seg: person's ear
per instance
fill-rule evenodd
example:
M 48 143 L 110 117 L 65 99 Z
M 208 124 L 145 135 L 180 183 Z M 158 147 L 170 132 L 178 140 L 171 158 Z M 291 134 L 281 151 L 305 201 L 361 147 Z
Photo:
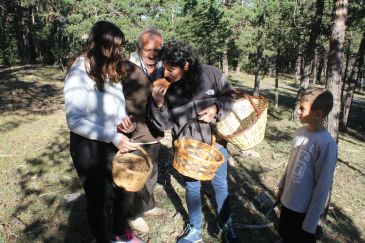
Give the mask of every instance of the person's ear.
M 315 113 L 317 118 L 322 119 L 323 117 L 323 112 L 321 110 L 317 110 Z
M 190 66 L 189 62 L 186 62 L 184 66 L 184 70 L 186 71 L 189 70 Z

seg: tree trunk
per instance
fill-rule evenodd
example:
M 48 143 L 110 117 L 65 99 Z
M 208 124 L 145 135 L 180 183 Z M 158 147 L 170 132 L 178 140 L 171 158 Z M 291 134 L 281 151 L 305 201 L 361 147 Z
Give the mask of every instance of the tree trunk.
M 302 56 L 300 52 L 300 51 L 299 52 L 296 60 L 295 69 L 295 82 L 296 84 L 300 83 L 301 77 L 301 68 L 302 60 Z M 302 46 L 299 46 L 299 50 L 300 50 L 301 47 Z
M 258 33 L 257 51 L 256 56 L 256 70 L 255 75 L 254 92 L 254 96 L 259 96 L 260 82 L 260 70 L 262 65 L 263 47 L 263 35 L 262 28 L 259 28 Z M 264 16 L 261 16 L 259 21 L 261 27 L 264 23 Z
M 229 67 L 228 60 L 227 49 L 227 45 L 224 49 L 223 54 L 223 73 L 226 75 L 228 75 Z
M 256 69 L 255 75 L 254 92 L 254 96 L 259 96 L 260 82 L 260 72 L 262 61 L 262 56 L 263 52 L 261 44 L 259 44 L 257 48 L 257 52 Z
M 364 31 L 362 38 L 357 55 L 356 56 L 351 73 L 351 75 L 349 76 L 347 92 L 344 103 L 343 108 L 343 114 L 341 122 L 341 129 L 346 129 L 348 124 L 348 119 L 354 94 L 356 87 L 357 82 L 359 75 L 360 68 L 362 67 L 364 63 L 365 45 L 365 33 Z
M 317 70 L 318 56 L 316 51 L 314 57 L 312 67 L 312 69 L 310 81 L 311 84 L 316 83 L 315 78 L 316 80 L 317 74 Z
M 276 59 L 275 72 L 275 104 L 274 108 L 277 109 L 279 108 L 279 78 L 278 80 L 279 72 L 279 53 Z
M 317 70 L 316 77 L 316 83 L 318 84 L 322 84 L 322 75 L 325 63 L 325 52 L 323 46 L 318 53 L 318 59 L 319 57 Z
M 236 70 L 236 74 L 239 75 L 240 75 L 240 67 L 241 69 L 240 65 L 241 67 L 241 62 L 239 58 L 240 58 L 239 56 L 237 63 Z
M 302 75 L 301 80 L 301 87 L 307 88 L 309 84 L 309 77 L 311 73 L 311 67 L 313 62 L 316 45 L 316 42 L 320 34 L 321 30 L 321 25 L 324 6 L 324 0 L 317 0 L 316 5 L 316 9 L 315 18 L 312 23 L 311 28 L 310 36 L 309 39 L 304 55 L 304 63 Z
M 334 0 L 334 15 L 332 31 L 330 42 L 330 46 L 328 58 L 327 71 L 327 78 L 326 87 L 332 94 L 334 98 L 334 102 L 332 110 L 328 116 L 327 123 L 327 128 L 331 135 L 338 143 L 339 121 L 340 114 L 341 108 L 341 75 L 344 55 L 343 50 L 344 39 L 345 35 L 346 23 L 348 8 L 348 0 Z

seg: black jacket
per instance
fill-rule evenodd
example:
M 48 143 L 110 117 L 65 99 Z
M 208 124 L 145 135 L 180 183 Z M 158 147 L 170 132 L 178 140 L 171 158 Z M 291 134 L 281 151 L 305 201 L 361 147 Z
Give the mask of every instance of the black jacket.
M 148 113 L 148 117 L 154 125 L 157 128 L 161 131 L 172 129 L 173 140 L 183 137 L 182 136 L 210 144 L 213 131 L 214 131 L 214 124 L 210 123 L 199 122 L 196 120 L 184 128 L 181 133 L 178 132 L 193 118 L 197 117 L 199 112 L 216 103 L 218 107 L 218 112 L 216 118 L 216 122 L 226 117 L 232 110 L 234 98 L 233 93 L 233 89 L 223 74 L 217 69 L 211 66 L 206 65 L 202 65 L 201 83 L 196 90 L 195 94 L 191 99 L 191 94 L 188 94 L 185 88 L 184 82 L 189 82 L 189 80 L 181 80 L 171 84 L 166 93 L 164 106 L 161 108 L 156 107 L 153 101 L 149 101 Z

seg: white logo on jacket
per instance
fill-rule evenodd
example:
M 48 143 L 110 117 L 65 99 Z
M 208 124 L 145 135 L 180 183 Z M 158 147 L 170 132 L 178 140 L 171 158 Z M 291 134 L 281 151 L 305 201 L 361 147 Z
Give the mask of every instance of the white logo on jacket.
M 214 95 L 215 93 L 213 89 L 211 89 L 205 92 L 207 95 Z

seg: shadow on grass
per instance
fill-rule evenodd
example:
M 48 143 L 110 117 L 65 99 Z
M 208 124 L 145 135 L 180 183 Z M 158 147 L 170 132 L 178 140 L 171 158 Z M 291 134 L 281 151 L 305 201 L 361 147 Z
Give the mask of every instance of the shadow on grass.
M 331 207 L 328 214 L 333 220 L 329 220 L 329 217 L 327 217 L 327 221 L 325 225 L 324 235 L 322 241 L 322 242 L 326 242 L 330 243 L 335 242 L 335 243 L 350 242 L 364 242 L 364 238 L 361 238 L 361 233 L 357 228 L 353 226 L 354 222 L 347 216 L 343 209 L 339 208 L 335 203 L 331 203 Z M 331 232 L 336 232 L 336 234 L 331 234 Z M 326 229 L 327 228 L 330 230 L 326 231 Z
M 21 81 L 13 72 L 15 71 L 33 68 L 32 66 L 28 67 L 24 67 L 6 72 L 0 79 L 0 115 L 3 114 L 10 113 L 14 115 L 19 114 L 18 118 L 5 122 L 1 124 L 0 132 L 13 130 L 23 123 L 28 123 L 34 120 L 29 119 L 28 115 L 33 114 L 47 115 L 63 108 L 63 92 L 61 88 L 54 84 L 35 82 Z
M 229 177 L 228 179 L 230 195 L 231 212 L 234 223 L 245 224 L 266 224 L 264 215 L 267 213 L 268 207 L 252 208 L 254 204 L 251 204 L 258 192 L 263 191 L 267 192 L 273 196 L 273 192 L 262 183 L 260 176 L 265 170 L 260 167 L 253 169 L 246 168 L 241 165 L 238 167 L 229 167 L 228 172 Z M 177 212 L 181 214 L 185 223 L 189 222 L 188 214 L 184 207 L 182 201 L 186 199 L 180 197 L 171 184 L 171 177 L 174 177 L 181 186 L 184 187 L 184 178 L 173 168 L 171 163 L 173 158 L 172 149 L 162 145 L 160 152 L 161 160 L 160 158 L 159 182 L 163 187 L 174 206 Z M 202 227 L 206 229 L 212 238 L 223 242 L 223 238 L 218 239 L 216 224 L 217 220 L 215 193 L 210 181 L 203 181 L 201 190 L 202 198 L 202 211 L 204 218 Z M 276 232 L 273 228 L 266 228 L 259 231 L 252 231 L 236 230 L 242 240 L 248 242 L 255 242 L 259 241 L 268 242 L 277 239 Z M 229 155 L 237 159 L 241 156 L 238 154 Z M 206 239 L 205 242 L 215 242 L 211 239 Z
M 93 238 L 88 228 L 86 217 L 86 201 L 83 194 L 76 193 L 81 187 L 77 176 L 69 156 L 69 131 L 63 131 L 44 150 L 44 152 L 35 158 L 27 159 L 22 167 L 17 168 L 18 178 L 22 193 L 19 197 L 19 202 L 13 214 L 13 218 L 23 218 L 22 234 L 18 235 L 17 242 L 90 242 Z M 65 200 L 64 195 L 75 193 L 75 198 L 69 201 Z
M 183 205 L 182 200 L 186 199 L 181 199 L 179 195 L 175 190 L 171 182 L 171 177 L 174 177 L 180 185 L 184 186 L 184 181 L 181 175 L 172 167 L 173 153 L 173 149 L 168 147 L 164 145 L 161 145 L 159 153 L 159 168 L 158 183 L 162 185 L 169 199 L 173 205 L 175 209 L 182 217 L 184 222 L 188 222 L 188 214 Z

